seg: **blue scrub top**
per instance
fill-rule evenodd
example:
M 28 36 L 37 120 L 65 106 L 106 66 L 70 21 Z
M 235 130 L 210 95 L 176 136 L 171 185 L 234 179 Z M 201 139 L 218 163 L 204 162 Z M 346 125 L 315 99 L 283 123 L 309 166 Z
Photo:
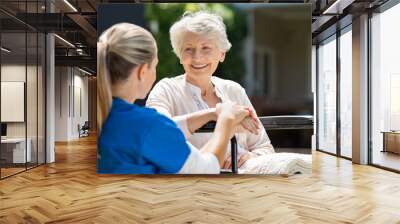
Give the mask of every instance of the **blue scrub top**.
M 107 118 L 102 127 L 101 133 L 98 139 L 98 152 L 97 169 L 98 173 L 107 174 L 146 174 L 169 173 L 177 173 L 182 167 L 190 153 L 190 149 L 185 139 L 183 134 L 172 120 L 153 109 L 131 104 L 119 98 L 113 98 L 111 110 Z

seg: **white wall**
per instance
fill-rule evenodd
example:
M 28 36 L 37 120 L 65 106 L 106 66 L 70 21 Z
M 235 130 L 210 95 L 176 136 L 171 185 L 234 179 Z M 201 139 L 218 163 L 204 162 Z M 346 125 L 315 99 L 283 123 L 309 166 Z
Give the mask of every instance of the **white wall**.
M 26 72 L 25 69 L 26 69 L 24 64 L 24 66 L 15 64 L 16 65 L 2 65 L 1 68 L 1 80 L 4 81 L 18 81 L 25 82 L 25 76 Z M 25 137 L 25 123 L 23 122 L 10 122 L 12 123 L 7 123 L 7 137 Z M 1 108 L 1 110 L 5 110 L 8 108 Z
M 44 147 L 45 143 L 44 134 L 45 134 L 44 127 L 45 123 L 44 118 L 44 94 L 45 90 L 43 89 L 44 85 L 43 79 L 44 75 L 42 72 L 42 67 L 38 67 L 30 65 L 27 66 L 19 64 L 3 64 L 1 67 L 1 82 L 22 82 L 26 83 L 26 107 L 25 104 L 21 109 L 23 114 L 26 110 L 27 117 L 26 121 L 20 122 L 7 122 L 7 138 L 25 138 L 25 134 L 29 140 L 31 150 L 32 160 L 34 163 L 38 157 L 39 159 L 38 163 L 44 163 Z M 6 111 L 13 109 L 9 107 L 1 107 L 2 112 L 12 113 L 12 111 Z M 7 95 L 2 95 L 2 98 L 8 98 Z M 37 152 L 40 155 L 37 157 Z
M 56 124 L 55 141 L 70 141 L 79 137 L 78 128 L 78 124 L 83 125 L 88 119 L 88 78 L 76 68 L 66 67 L 56 67 L 56 77 L 55 108 L 55 122 Z
M 55 70 L 55 141 L 68 141 L 68 124 L 69 110 L 68 112 L 69 105 L 68 101 L 70 96 L 68 96 L 70 79 L 69 74 L 69 69 L 66 67 L 56 67 Z
M 80 75 L 83 73 L 79 73 L 79 75 L 75 75 L 74 78 L 74 89 L 75 89 L 74 93 L 75 95 L 73 96 L 75 101 L 74 103 L 75 105 L 74 109 L 75 113 L 73 113 L 72 127 L 73 127 L 72 131 L 72 135 L 74 136 L 78 136 L 78 130 L 77 128 L 78 124 L 83 125 L 85 121 L 88 121 L 88 79 L 86 76 L 84 77 Z
M 36 76 L 36 67 L 32 66 L 28 66 L 15 64 L 6 64 L 1 66 L 1 81 L 10 82 L 26 82 L 25 78 L 28 77 L 29 81 L 29 86 L 36 86 L 36 80 L 33 80 L 31 76 Z M 36 131 L 36 121 L 37 117 L 36 113 L 32 113 L 32 111 L 36 111 L 37 100 L 36 97 L 36 88 L 27 88 L 27 100 L 28 106 L 30 106 L 29 110 L 27 114 L 27 119 L 29 123 L 27 128 L 33 127 Z M 7 137 L 25 137 L 25 122 L 7 122 Z M 1 108 L 1 110 L 6 110 L 9 108 Z M 29 136 L 30 131 L 28 130 L 28 138 Z M 6 97 L 5 95 L 1 97 Z M 32 124 L 33 121 L 35 124 Z

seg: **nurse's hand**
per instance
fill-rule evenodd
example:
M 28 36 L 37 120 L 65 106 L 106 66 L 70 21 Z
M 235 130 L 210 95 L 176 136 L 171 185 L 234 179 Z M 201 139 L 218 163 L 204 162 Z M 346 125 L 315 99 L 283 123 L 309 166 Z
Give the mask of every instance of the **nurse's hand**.
M 224 102 L 216 105 L 216 112 L 218 116 L 216 126 L 213 134 L 210 140 L 203 146 L 202 151 L 211 152 L 217 157 L 220 167 L 224 166 L 224 159 L 229 141 L 231 139 L 235 132 L 236 127 L 239 126 L 244 119 L 250 116 L 251 112 L 246 108 L 235 103 L 231 102 Z
M 256 114 L 253 110 L 247 107 L 242 107 L 242 109 L 247 110 L 249 113 L 249 115 L 242 120 L 239 125 L 236 126 L 234 132 L 237 133 L 243 133 L 248 131 L 249 132 L 253 134 L 257 135 L 259 131 L 261 125 L 260 124 Z
M 218 103 L 216 106 L 216 112 L 218 116 L 218 120 L 220 118 L 230 119 L 229 120 L 233 121 L 235 126 L 239 124 L 246 118 L 250 116 L 250 111 L 246 108 L 237 104 L 238 103 L 232 102 L 225 102 L 223 103 Z

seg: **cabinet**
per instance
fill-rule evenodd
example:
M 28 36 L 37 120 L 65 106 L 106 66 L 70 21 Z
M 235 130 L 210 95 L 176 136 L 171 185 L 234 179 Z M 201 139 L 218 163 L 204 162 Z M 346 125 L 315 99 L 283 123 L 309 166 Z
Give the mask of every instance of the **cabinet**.
M 400 131 L 391 131 L 389 132 L 382 132 L 383 134 L 383 152 L 390 152 L 400 154 Z
M 32 143 L 30 138 L 29 140 L 29 137 L 25 143 L 25 138 L 7 138 L 1 140 L 1 159 L 3 164 L 19 164 L 29 162 L 31 162 L 31 158 L 32 156 L 31 151 L 31 147 Z M 27 145 L 27 147 L 24 146 Z

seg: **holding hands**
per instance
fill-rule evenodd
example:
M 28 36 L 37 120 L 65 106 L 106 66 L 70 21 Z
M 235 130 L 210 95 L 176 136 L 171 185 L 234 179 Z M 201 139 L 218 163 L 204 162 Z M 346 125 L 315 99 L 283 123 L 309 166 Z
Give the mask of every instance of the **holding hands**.
M 222 116 L 229 119 L 233 121 L 235 127 L 232 131 L 231 136 L 235 133 L 239 133 L 241 132 L 248 131 L 253 134 L 258 134 L 258 130 L 260 129 L 260 125 L 258 121 L 257 117 L 254 111 L 248 107 L 241 106 L 234 102 L 227 102 L 223 103 L 218 103 L 216 106 L 216 113 L 218 118 Z
M 258 134 L 258 130 L 260 129 L 260 125 L 258 121 L 257 117 L 254 111 L 247 107 L 241 106 L 236 103 L 230 102 L 220 103 L 216 105 L 216 112 L 218 119 L 222 119 L 226 118 L 232 120 L 234 127 L 230 132 L 230 137 L 232 137 L 234 133 L 238 133 L 248 131 L 253 134 Z M 239 157 L 238 162 L 238 167 L 240 167 L 249 159 L 257 155 L 251 152 L 247 152 Z M 223 168 L 227 169 L 231 167 L 231 157 L 229 157 L 224 161 Z

